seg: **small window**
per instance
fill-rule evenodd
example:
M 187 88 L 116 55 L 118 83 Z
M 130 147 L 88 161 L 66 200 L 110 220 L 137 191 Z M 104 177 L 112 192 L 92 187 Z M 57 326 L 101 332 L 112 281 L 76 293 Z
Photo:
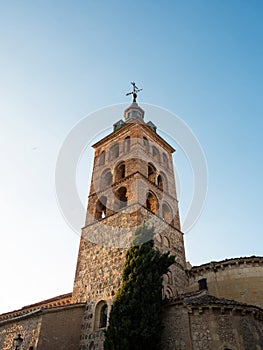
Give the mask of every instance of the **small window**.
M 107 326 L 108 308 L 107 303 L 103 300 L 102 299 L 97 305 L 95 309 L 94 329 L 95 330 L 97 330 L 101 328 L 105 328 Z
M 125 178 L 125 163 L 122 163 L 118 165 L 115 171 L 115 180 L 116 182 L 121 180 L 121 179 Z
M 124 141 L 124 152 L 127 153 L 130 151 L 130 136 L 129 136 L 125 138 Z
M 107 325 L 107 319 L 108 309 L 107 304 L 105 304 L 101 307 L 100 314 L 100 319 L 99 328 L 105 328 Z
M 199 288 L 199 290 L 208 290 L 207 283 L 207 279 L 205 278 L 198 280 Z

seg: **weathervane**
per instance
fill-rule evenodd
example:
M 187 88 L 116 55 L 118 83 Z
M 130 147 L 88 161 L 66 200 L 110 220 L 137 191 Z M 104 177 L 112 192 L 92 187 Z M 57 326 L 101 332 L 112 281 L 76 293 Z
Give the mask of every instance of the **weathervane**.
M 131 83 L 133 87 L 133 91 L 125 94 L 127 95 L 125 96 L 132 95 L 133 97 L 133 102 L 136 102 L 137 94 L 139 92 L 143 90 L 141 89 L 140 89 L 136 86 L 135 82 L 131 82 Z

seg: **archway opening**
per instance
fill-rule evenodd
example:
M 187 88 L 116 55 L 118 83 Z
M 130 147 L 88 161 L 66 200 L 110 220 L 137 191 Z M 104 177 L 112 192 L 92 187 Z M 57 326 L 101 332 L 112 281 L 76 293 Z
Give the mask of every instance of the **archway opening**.
M 99 199 L 98 200 L 96 204 L 95 219 L 98 220 L 102 219 L 106 217 L 106 208 L 107 198 L 104 196 Z
M 154 183 L 155 183 L 156 175 L 156 169 L 153 165 L 149 163 L 148 166 L 148 180 Z
M 115 206 L 116 210 L 121 209 L 127 206 L 127 189 L 125 187 L 121 187 L 116 191 L 115 196 L 116 194 L 116 204 Z
M 115 180 L 116 182 L 124 178 L 125 178 L 125 163 L 123 163 L 119 164 L 116 168 L 115 173 Z
M 155 213 L 158 211 L 158 202 L 156 197 L 150 192 L 147 195 L 146 204 L 146 208 L 152 212 Z

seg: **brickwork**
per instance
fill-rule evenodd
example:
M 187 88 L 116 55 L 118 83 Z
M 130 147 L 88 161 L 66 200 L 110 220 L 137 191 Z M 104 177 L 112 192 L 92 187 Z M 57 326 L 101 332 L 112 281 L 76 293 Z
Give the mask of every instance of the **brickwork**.
M 156 134 L 147 126 L 136 120 L 134 122 L 109 135 L 94 145 L 95 151 L 95 156 L 86 221 L 86 225 L 92 223 L 96 220 L 96 204 L 101 197 L 104 197 L 106 208 L 106 215 L 112 214 L 116 209 L 116 194 L 121 186 L 127 188 L 127 202 L 129 205 L 138 204 L 145 205 L 147 198 L 147 193 L 150 192 L 155 195 L 158 203 L 158 213 L 162 217 L 164 204 L 171 212 L 171 221 L 176 228 L 180 230 L 180 225 L 177 199 L 172 162 L 172 156 L 173 148 L 166 143 L 161 137 Z M 111 150 L 113 146 L 118 146 L 118 155 L 112 157 Z M 118 171 L 120 164 L 123 164 L 124 170 L 121 176 Z M 129 137 L 129 149 L 127 150 L 125 140 Z M 152 173 L 149 175 L 149 165 L 152 169 Z M 103 163 L 101 160 L 103 153 Z M 147 139 L 147 145 L 144 144 Z

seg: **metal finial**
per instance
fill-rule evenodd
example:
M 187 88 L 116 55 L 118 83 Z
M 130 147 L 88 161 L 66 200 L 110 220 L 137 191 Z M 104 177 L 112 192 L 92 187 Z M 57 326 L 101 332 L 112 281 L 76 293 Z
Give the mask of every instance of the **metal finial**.
M 143 90 L 141 89 L 140 89 L 136 86 L 135 82 L 131 82 L 131 83 L 133 87 L 133 91 L 125 94 L 127 95 L 125 96 L 132 95 L 133 97 L 133 102 L 136 102 L 137 94 L 139 92 Z

